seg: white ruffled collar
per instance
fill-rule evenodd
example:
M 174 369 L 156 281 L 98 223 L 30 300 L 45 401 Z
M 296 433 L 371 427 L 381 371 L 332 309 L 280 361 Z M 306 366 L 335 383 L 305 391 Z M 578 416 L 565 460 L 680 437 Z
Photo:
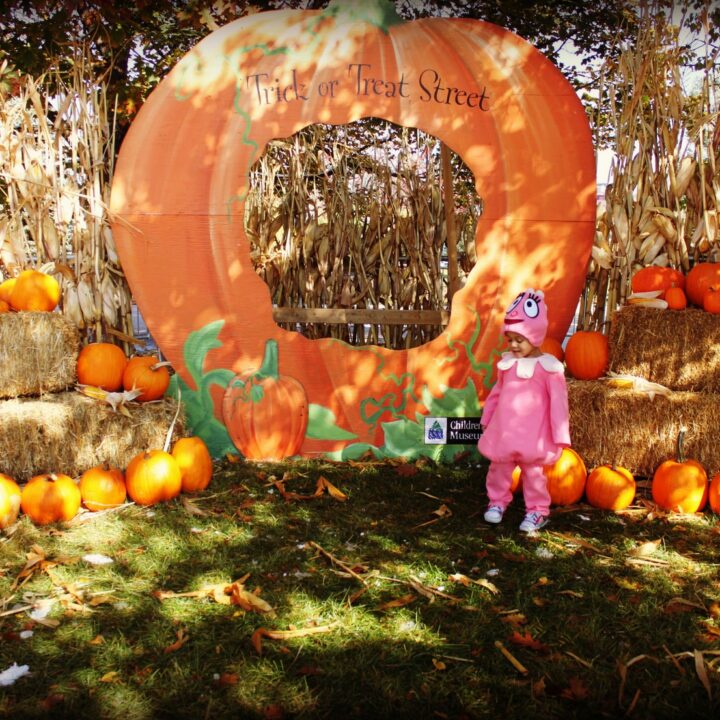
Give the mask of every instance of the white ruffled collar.
M 542 366 L 545 371 L 552 373 L 564 373 L 564 366 L 555 356 L 545 353 L 539 356 L 533 357 L 516 358 L 510 353 L 503 353 L 497 364 L 498 369 L 503 370 L 509 370 L 514 364 L 516 367 L 516 373 L 519 378 L 528 379 L 534 375 L 535 368 L 538 363 Z

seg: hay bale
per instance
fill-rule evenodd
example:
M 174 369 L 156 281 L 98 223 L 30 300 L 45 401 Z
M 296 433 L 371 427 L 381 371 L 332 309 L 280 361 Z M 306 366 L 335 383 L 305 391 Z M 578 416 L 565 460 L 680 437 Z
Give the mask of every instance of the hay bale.
M 638 306 L 625 306 L 613 314 L 609 335 L 610 358 L 609 371 L 637 375 L 675 390 L 697 392 L 720 392 L 720 316 L 709 313 L 699 309 L 689 308 L 682 311 L 663 310 Z
M 0 314 L 0 399 L 62 391 L 73 385 L 76 379 L 76 367 L 80 341 L 78 329 L 59 312 L 8 312 Z
M 41 398 L 19 398 L 0 401 L 0 469 L 22 483 L 35 474 L 56 471 L 76 477 L 89 468 L 101 463 L 108 463 L 124 470 L 131 459 L 139 452 L 146 449 L 162 448 L 169 427 L 177 409 L 177 401 L 169 397 L 157 402 L 128 405 L 131 417 L 113 412 L 109 405 L 72 391 L 47 395 Z M 182 411 L 176 423 L 173 438 L 185 435 Z
M 616 464 L 624 466 L 639 476 L 650 477 L 661 462 L 677 456 L 677 439 L 681 427 L 687 427 L 684 443 L 685 457 L 700 461 L 711 476 L 720 470 L 720 445 L 717 441 L 719 395 L 708 393 L 675 392 L 668 396 L 656 395 L 652 400 L 645 394 L 625 389 L 611 388 L 603 381 L 572 381 L 568 382 L 568 392 L 572 446 L 583 458 L 589 469 L 601 464 Z

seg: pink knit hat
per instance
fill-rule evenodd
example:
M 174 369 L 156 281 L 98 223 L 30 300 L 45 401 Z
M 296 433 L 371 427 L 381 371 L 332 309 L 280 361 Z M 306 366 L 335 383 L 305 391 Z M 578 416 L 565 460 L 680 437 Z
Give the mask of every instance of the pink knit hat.
M 548 314 L 543 291 L 529 288 L 518 295 L 507 310 L 502 328 L 502 333 L 513 332 L 523 336 L 535 347 L 539 347 L 545 338 L 548 326 Z

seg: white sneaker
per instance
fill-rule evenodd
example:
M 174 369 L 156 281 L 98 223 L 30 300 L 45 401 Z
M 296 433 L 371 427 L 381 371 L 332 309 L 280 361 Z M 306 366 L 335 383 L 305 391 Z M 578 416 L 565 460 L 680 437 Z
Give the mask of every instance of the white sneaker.
M 534 532 L 545 526 L 548 522 L 548 518 L 537 512 L 531 512 L 526 515 L 519 527 L 520 532 L 530 533 Z
M 490 505 L 484 514 L 484 520 L 489 523 L 496 524 L 500 523 L 502 521 L 504 510 L 501 506 L 495 505 Z

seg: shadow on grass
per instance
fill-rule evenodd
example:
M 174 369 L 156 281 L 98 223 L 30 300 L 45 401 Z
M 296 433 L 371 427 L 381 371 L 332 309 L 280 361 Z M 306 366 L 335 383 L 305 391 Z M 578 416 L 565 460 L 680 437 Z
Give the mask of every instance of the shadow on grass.
M 0 690 L 0 715 L 10 717 L 126 718 L 482 718 L 618 717 L 713 717 L 719 710 L 717 673 L 707 670 L 714 696 L 710 700 L 696 670 L 694 651 L 720 651 L 710 607 L 720 601 L 718 527 L 711 516 L 690 521 L 648 520 L 645 514 L 614 515 L 583 507 L 554 513 L 551 525 L 534 538 L 518 534 L 523 502 L 518 498 L 499 528 L 481 522 L 486 501 L 482 471 L 471 466 L 448 469 L 428 466 L 411 476 L 399 476 L 394 466 L 288 465 L 287 489 L 309 496 L 321 474 L 350 496 L 343 504 L 327 496 L 307 501 L 283 501 L 268 475 L 282 476 L 282 468 L 241 465 L 221 468 L 207 493 L 194 499 L 191 511 L 178 501 L 151 509 L 134 508 L 63 530 L 33 528 L 26 519 L 1 550 L 2 579 L 16 578 L 33 543 L 41 545 L 51 558 L 101 551 L 115 560 L 98 570 L 83 562 L 59 563 L 19 587 L 14 600 L 29 603 L 50 595 L 63 600 L 56 629 L 29 621 L 24 613 L 3 618 L 2 670 L 15 662 L 29 665 L 32 675 Z M 204 597 L 154 598 L 153 590 L 184 592 L 240 578 L 248 573 L 246 584 L 274 607 L 275 616 L 247 613 Z M 326 632 L 285 640 L 264 640 L 259 655 L 250 638 L 260 626 L 275 630 L 327 628 Z M 33 631 L 32 639 L 19 638 L 23 627 Z M 517 666 L 496 646 L 499 641 Z

